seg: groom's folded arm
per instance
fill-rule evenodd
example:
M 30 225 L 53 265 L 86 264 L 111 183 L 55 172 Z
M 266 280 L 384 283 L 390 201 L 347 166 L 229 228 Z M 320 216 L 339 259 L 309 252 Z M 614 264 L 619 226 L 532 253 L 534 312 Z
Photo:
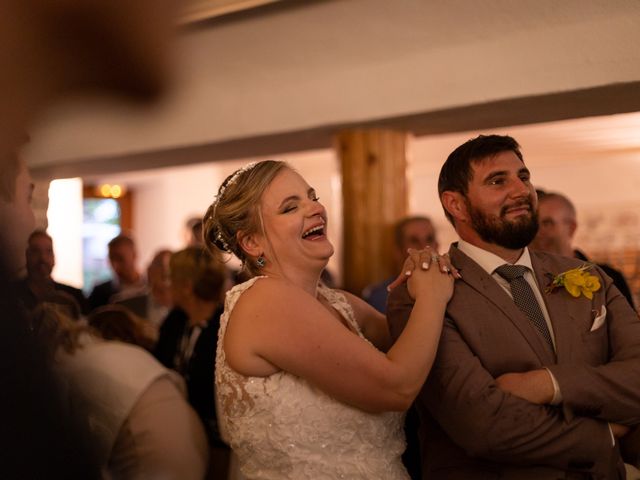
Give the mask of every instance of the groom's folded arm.
M 583 341 L 590 342 L 589 335 L 607 334 L 609 339 L 603 337 L 602 351 L 605 356 L 602 366 L 594 366 L 583 364 L 560 364 L 547 367 L 558 382 L 564 408 L 570 408 L 575 414 L 597 418 L 611 422 L 632 425 L 640 423 L 640 320 L 623 296 L 612 284 L 610 278 L 603 275 L 603 283 L 607 312 L 605 324 L 601 327 L 608 330 L 601 332 L 589 332 Z
M 578 416 L 569 421 L 565 420 L 560 410 L 554 407 L 536 405 L 504 392 L 498 388 L 494 379 L 468 347 L 451 320 L 446 320 L 436 363 L 421 394 L 421 401 L 425 402 L 433 416 L 454 442 L 463 448 L 469 455 L 515 465 L 533 465 L 546 466 L 567 470 L 575 468 L 585 468 L 608 469 L 613 451 L 608 424 L 602 421 Z
M 454 442 L 466 450 L 469 455 L 516 465 L 541 465 L 567 470 L 590 464 L 607 470 L 610 457 L 614 452 L 609 428 L 606 422 L 588 418 L 575 417 L 570 421 L 565 420 L 558 408 L 536 405 L 503 392 L 498 388 L 494 379 L 471 351 L 460 335 L 451 319 L 446 318 L 436 362 L 418 401 L 425 403 L 434 417 Z M 400 286 L 391 293 L 388 300 L 387 313 L 391 335 L 395 339 L 401 333 L 409 317 L 413 303 L 404 286 Z

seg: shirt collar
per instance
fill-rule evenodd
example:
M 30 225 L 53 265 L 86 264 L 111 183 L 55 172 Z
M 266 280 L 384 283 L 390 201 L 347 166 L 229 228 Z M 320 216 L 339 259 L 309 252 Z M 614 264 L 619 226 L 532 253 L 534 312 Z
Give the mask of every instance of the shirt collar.
M 474 261 L 490 275 L 494 273 L 495 269 L 507 263 L 504 259 L 488 251 L 460 239 L 458 242 L 458 249 L 468 256 Z M 513 264 L 525 266 L 529 271 L 533 271 L 530 254 L 528 248 L 524 247 L 521 257 Z

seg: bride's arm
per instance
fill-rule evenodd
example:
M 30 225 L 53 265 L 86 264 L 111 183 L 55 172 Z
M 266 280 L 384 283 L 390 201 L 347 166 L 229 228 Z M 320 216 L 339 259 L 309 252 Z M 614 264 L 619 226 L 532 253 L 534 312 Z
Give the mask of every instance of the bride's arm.
M 380 350 L 384 352 L 388 351 L 392 344 L 392 339 L 389 330 L 385 315 L 381 313 L 362 299 L 346 291 L 342 291 L 353 310 L 356 320 L 359 325 L 364 336 Z
M 380 350 L 386 353 L 392 345 L 393 341 L 389 328 L 389 324 L 385 315 L 381 313 L 362 299 L 346 291 L 341 291 L 345 296 L 352 308 L 356 319 L 364 336 Z M 440 256 L 438 263 L 433 264 L 433 268 L 438 268 L 444 273 L 451 271 L 455 278 L 459 278 L 457 271 L 451 264 L 448 256 Z M 394 286 L 406 280 L 404 273 L 408 269 L 405 267 L 392 284 Z
M 415 305 L 404 332 L 386 355 L 351 332 L 324 308 L 316 299 L 297 287 L 274 279 L 262 279 L 243 294 L 234 308 L 228 325 L 224 343 L 226 358 L 232 368 L 247 376 L 264 376 L 282 370 L 306 379 L 333 397 L 364 410 L 371 412 L 407 409 L 419 391 L 432 365 L 441 331 L 445 308 L 452 291 L 452 279 L 434 269 L 423 271 L 417 268 L 412 276 L 410 287 L 416 294 Z

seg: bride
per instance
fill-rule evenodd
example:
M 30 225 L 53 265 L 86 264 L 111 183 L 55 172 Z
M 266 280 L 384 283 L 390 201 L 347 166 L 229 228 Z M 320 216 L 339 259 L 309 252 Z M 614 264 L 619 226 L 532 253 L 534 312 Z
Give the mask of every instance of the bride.
M 453 292 L 453 278 L 459 275 L 445 259 L 429 251 L 410 251 L 402 278 L 408 278 L 409 293 L 415 298 L 415 306 L 403 334 L 392 346 L 385 318 L 357 296 L 324 287 L 318 280 L 334 250 L 327 237 L 327 214 L 312 188 L 287 163 L 269 160 L 245 167 L 226 178 L 204 218 L 204 235 L 208 248 L 236 254 L 252 278 L 228 292 L 220 327 L 216 363 L 216 386 L 222 427 L 238 457 L 242 473 L 249 479 L 409 479 L 400 458 L 405 446 L 401 418 L 418 393 L 434 360 L 447 302 Z M 441 268 L 428 268 L 433 261 Z

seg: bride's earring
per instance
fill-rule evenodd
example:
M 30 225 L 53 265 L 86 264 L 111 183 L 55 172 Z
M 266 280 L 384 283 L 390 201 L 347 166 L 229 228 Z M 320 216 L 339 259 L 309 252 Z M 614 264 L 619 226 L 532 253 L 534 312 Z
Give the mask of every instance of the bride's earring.
M 259 268 L 263 268 L 266 264 L 266 260 L 264 256 L 262 255 L 260 255 L 256 260 L 256 266 Z

